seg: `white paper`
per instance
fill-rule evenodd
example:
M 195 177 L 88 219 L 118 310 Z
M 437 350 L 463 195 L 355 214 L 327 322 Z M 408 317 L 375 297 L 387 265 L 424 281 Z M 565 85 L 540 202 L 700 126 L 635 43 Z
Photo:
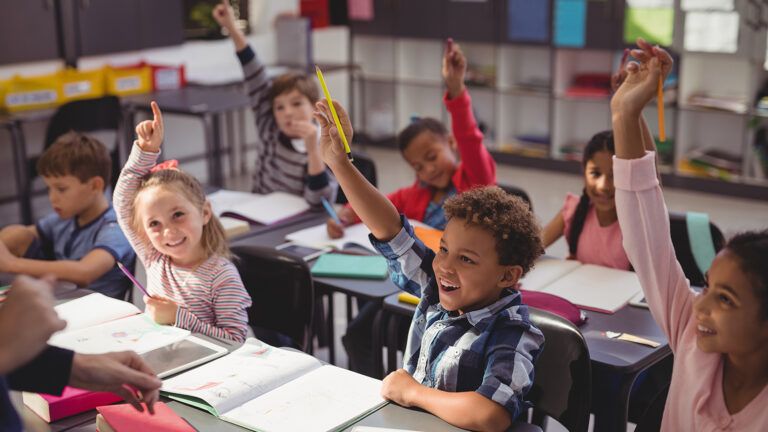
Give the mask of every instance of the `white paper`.
M 69 301 L 63 304 L 56 306 L 55 309 L 60 318 L 67 321 L 67 327 L 62 331 L 71 331 L 92 326 L 114 320 L 141 313 L 137 307 L 130 303 L 112 298 L 99 293 L 94 293 L 83 297 Z
M 328 365 L 312 371 L 222 416 L 222 419 L 250 428 L 270 432 L 322 432 L 338 429 L 386 402 L 380 395 L 382 381 L 333 366 Z
M 310 207 L 303 197 L 282 192 L 275 192 L 265 195 L 226 190 L 220 190 L 207 196 L 214 213 L 218 216 L 225 212 L 229 212 L 241 215 L 255 222 L 268 225 L 307 211 Z
M 672 8 L 674 4 L 673 0 L 627 0 L 627 6 L 631 8 Z
M 532 291 L 540 291 L 553 282 L 582 265 L 579 261 L 571 260 L 564 260 L 548 257 L 543 257 L 536 261 L 533 268 L 520 280 L 522 289 Z
M 545 287 L 542 291 L 551 294 L 562 297 L 583 308 L 601 311 L 614 312 L 624 306 L 642 289 L 638 277 L 634 272 L 587 264 L 583 264 Z
M 684 39 L 684 47 L 686 51 L 702 52 L 736 53 L 738 48 L 739 12 L 686 12 Z
M 732 11 L 734 8 L 734 0 L 681 0 L 681 9 L 685 11 L 698 10 L 711 10 Z
M 197 397 L 205 401 L 221 415 L 279 386 L 292 380 L 321 365 L 317 359 L 304 353 L 278 349 L 253 338 L 248 338 L 242 347 L 224 357 L 180 375 L 164 381 L 162 391 Z
M 332 247 L 341 250 L 347 245 L 351 244 L 361 246 L 373 252 L 377 253 L 376 249 L 371 245 L 369 238 L 370 231 L 362 222 L 345 228 L 344 237 L 337 239 L 332 239 L 328 236 L 327 231 L 326 224 L 319 225 L 307 228 L 288 234 L 285 239 L 298 244 L 316 248 Z
M 90 327 L 56 334 L 49 340 L 49 344 L 86 354 L 99 354 L 120 351 L 134 351 L 140 354 L 180 341 L 190 335 L 190 331 L 171 326 L 163 326 L 155 323 L 148 315 L 140 314 Z

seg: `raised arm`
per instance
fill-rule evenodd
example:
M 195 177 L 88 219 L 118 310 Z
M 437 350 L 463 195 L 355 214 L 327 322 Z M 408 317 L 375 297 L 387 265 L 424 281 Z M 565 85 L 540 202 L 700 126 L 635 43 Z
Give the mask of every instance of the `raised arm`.
M 402 224 L 398 212 L 392 203 L 372 185 L 365 178 L 354 166 L 347 156 L 335 125 L 327 102 L 324 100 L 316 104 L 317 110 L 315 116 L 321 127 L 320 148 L 324 161 L 331 169 L 355 212 L 376 238 L 382 241 L 387 241 L 395 237 L 402 228 Z M 348 142 L 352 142 L 353 132 L 348 114 L 340 104 L 333 102 Z
M 228 0 L 223 0 L 214 8 L 212 13 L 213 17 L 220 26 L 225 29 L 233 41 L 236 49 L 239 52 L 246 48 L 248 45 L 244 35 L 241 30 L 237 27 L 233 9 Z
M 484 137 L 478 126 L 472 110 L 472 102 L 464 83 L 467 65 L 467 60 L 459 45 L 448 38 L 442 62 L 442 74 L 447 90 L 444 100 L 445 105 L 451 116 L 452 134 L 456 140 L 461 160 L 467 177 L 472 185 L 491 185 L 496 183 L 495 163 L 492 157 L 483 144 Z
M 120 174 L 113 197 L 113 204 L 118 222 L 126 237 L 145 267 L 159 255 L 143 233 L 137 230 L 133 223 L 134 203 L 138 189 L 144 176 L 149 173 L 159 156 L 162 142 L 164 138 L 164 130 L 162 114 L 157 103 L 153 101 L 151 105 L 153 112 L 153 120 L 147 120 L 138 124 L 136 128 L 137 138 L 127 161 Z
M 651 46 L 643 41 L 639 41 L 640 50 L 634 50 L 633 55 L 638 61 L 627 64 L 627 78 L 615 94 L 611 102 L 612 116 L 616 154 L 614 161 L 617 212 L 622 232 L 624 248 L 639 278 L 653 316 L 668 338 L 673 351 L 677 349 L 677 343 L 691 317 L 693 296 L 680 265 L 676 260 L 670 234 L 668 214 L 659 184 L 655 167 L 654 154 L 646 151 L 639 119 L 643 108 L 656 94 L 659 79 L 667 74 L 671 68 L 672 60 L 665 51 Z

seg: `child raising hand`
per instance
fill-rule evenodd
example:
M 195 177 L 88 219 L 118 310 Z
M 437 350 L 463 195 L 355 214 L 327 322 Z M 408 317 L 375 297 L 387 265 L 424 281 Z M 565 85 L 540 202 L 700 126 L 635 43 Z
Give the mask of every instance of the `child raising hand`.
M 764 431 L 768 426 L 768 330 L 768 272 L 765 264 L 768 253 L 768 230 L 748 232 L 734 236 L 714 259 L 708 272 L 706 285 L 700 294 L 692 291 L 680 265 L 676 260 L 670 234 L 668 213 L 657 177 L 653 153 L 644 147 L 639 118 L 642 109 L 656 95 L 658 83 L 670 72 L 672 60 L 668 53 L 639 39 L 638 48 L 631 52 L 636 61 L 628 64 L 626 78 L 611 101 L 612 119 L 616 151 L 614 162 L 617 213 L 623 236 L 625 250 L 639 278 L 653 316 L 668 338 L 674 357 L 673 373 L 662 422 L 662 430 L 719 430 Z
M 247 333 L 247 319 L 246 308 L 251 305 L 251 300 L 243 285 L 237 270 L 230 260 L 230 253 L 221 224 L 213 213 L 198 180 L 177 168 L 172 160 L 156 166 L 164 136 L 162 115 L 157 104 L 152 101 L 153 119 L 139 123 L 136 128 L 137 139 L 119 178 L 114 195 L 114 203 L 120 224 L 147 272 L 149 297 L 144 297 L 148 312 L 157 323 L 172 325 L 219 338 L 241 341 L 245 340 Z

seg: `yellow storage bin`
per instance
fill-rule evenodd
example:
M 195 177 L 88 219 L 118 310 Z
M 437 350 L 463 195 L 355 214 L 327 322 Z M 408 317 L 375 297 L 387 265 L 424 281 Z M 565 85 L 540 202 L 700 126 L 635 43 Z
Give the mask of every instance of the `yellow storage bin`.
M 105 96 L 105 73 L 103 68 L 101 69 L 83 71 L 79 71 L 75 69 L 65 69 L 61 71 L 59 75 L 60 81 L 60 87 L 61 103 L 65 103 L 76 100 L 98 98 Z
M 119 68 L 108 66 L 105 69 L 107 88 L 107 93 L 111 95 L 122 96 L 146 93 L 152 91 L 152 79 L 151 68 L 142 63 L 137 65 Z
M 5 95 L 10 85 L 11 80 L 9 79 L 0 79 L 0 111 L 5 110 L 6 106 L 5 105 Z
M 13 112 L 31 109 L 43 109 L 56 107 L 60 103 L 61 97 L 59 91 L 60 86 L 58 73 L 46 75 L 29 77 L 15 76 L 11 79 L 3 99 L 5 107 L 9 112 Z

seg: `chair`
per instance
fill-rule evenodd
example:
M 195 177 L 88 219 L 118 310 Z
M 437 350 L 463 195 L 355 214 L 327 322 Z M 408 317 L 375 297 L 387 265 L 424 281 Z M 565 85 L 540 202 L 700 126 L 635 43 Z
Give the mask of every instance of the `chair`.
M 121 167 L 120 160 L 120 152 L 119 148 L 121 123 L 121 108 L 119 99 L 114 96 L 106 96 L 101 98 L 80 100 L 67 103 L 59 107 L 52 117 L 47 127 L 43 150 L 47 149 L 62 135 L 70 131 L 89 132 L 107 130 L 115 132 L 115 143 L 111 152 L 112 160 L 112 187 L 114 187 Z M 32 182 L 37 176 L 37 163 L 39 155 L 27 159 L 26 171 L 27 175 L 23 182 L 24 200 L 21 205 L 28 209 L 27 215 L 32 215 L 31 206 L 32 195 L 42 191 L 32 191 Z
M 532 203 L 528 194 L 522 189 L 515 186 L 501 184 L 497 184 L 497 186 L 509 194 L 515 196 L 519 197 L 528 203 L 530 210 L 533 211 Z
M 651 432 L 660 430 L 663 416 L 664 409 L 669 390 L 669 386 L 666 386 L 659 391 L 653 399 L 637 424 L 635 432 Z
M 254 303 L 248 310 L 248 323 L 253 329 L 256 336 L 268 343 L 280 346 L 290 346 L 308 353 L 312 352 L 314 296 L 314 287 L 308 266 L 301 258 L 272 248 L 244 245 L 232 246 L 232 251 L 238 258 L 234 261 L 246 288 Z
M 374 161 L 366 155 L 357 152 L 353 152 L 354 157 L 353 164 L 370 183 L 375 187 L 377 186 L 377 176 L 376 167 Z M 348 201 L 342 189 L 339 187 L 336 202 L 337 204 L 346 204 Z
M 541 330 L 545 337 L 545 345 L 535 364 L 535 379 L 528 396 L 534 407 L 533 423 L 543 427 L 544 414 L 552 417 L 572 432 L 588 431 L 591 399 L 591 363 L 587 345 L 583 336 L 577 328 L 565 319 L 545 311 L 529 307 L 531 321 Z
M 671 237 L 677 259 L 690 283 L 694 286 L 703 286 L 705 281 L 703 273 L 696 262 L 693 252 L 691 248 L 690 237 L 688 232 L 687 213 L 675 212 L 670 212 L 670 229 Z M 715 254 L 725 246 L 725 239 L 719 228 L 710 221 L 709 226 Z

